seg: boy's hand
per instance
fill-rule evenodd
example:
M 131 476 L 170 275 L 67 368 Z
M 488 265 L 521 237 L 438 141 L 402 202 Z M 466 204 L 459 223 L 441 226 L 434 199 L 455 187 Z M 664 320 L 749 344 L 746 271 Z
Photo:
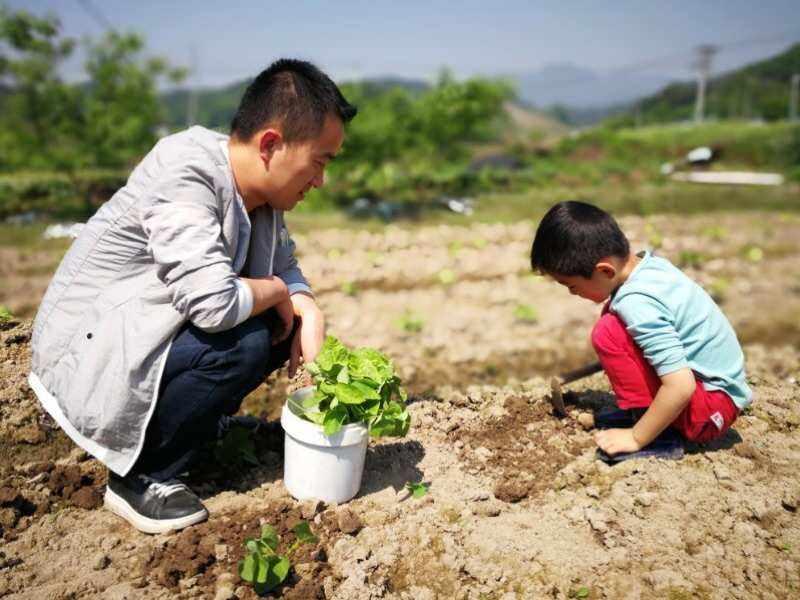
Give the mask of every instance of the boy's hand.
M 611 429 L 598 431 L 595 435 L 595 440 L 598 446 L 609 455 L 621 453 L 635 452 L 641 450 L 642 446 L 634 437 L 632 428 L 625 428 L 623 429 Z

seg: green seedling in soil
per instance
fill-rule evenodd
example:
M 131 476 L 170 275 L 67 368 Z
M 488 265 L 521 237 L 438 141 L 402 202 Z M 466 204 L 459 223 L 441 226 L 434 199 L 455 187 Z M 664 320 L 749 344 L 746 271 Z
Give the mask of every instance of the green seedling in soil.
M 405 488 L 411 495 L 413 497 L 417 499 L 424 497 L 428 493 L 429 485 L 422 482 L 416 483 L 410 482 L 406 482 Z
M 513 312 L 515 320 L 525 323 L 533 324 L 538 322 L 538 315 L 536 310 L 533 306 L 526 304 L 520 304 L 515 307 L 514 312 Z
M 452 256 L 457 256 L 460 251 L 461 251 L 463 247 L 462 243 L 458 241 L 453 241 L 448 246 L 448 253 Z
M 742 248 L 742 254 L 748 261 L 756 263 L 761 261 L 764 257 L 764 252 L 760 247 L 753 245 L 747 245 Z
M 303 520 L 293 528 L 296 539 L 283 556 L 277 553 L 280 540 L 274 528 L 269 525 L 263 525 L 260 539 L 246 539 L 244 544 L 247 553 L 238 565 L 239 576 L 244 580 L 252 584 L 257 594 L 262 595 L 278 587 L 286 578 L 291 567 L 290 557 L 299 546 L 306 543 L 315 543 L 319 540 L 312 532 L 308 523 Z
M 341 292 L 347 295 L 352 296 L 356 296 L 358 292 L 357 284 L 351 281 L 346 281 L 341 284 L 340 288 Z
M 397 327 L 401 329 L 402 331 L 410 333 L 419 333 L 424 328 L 424 321 L 417 315 L 407 310 L 396 322 Z
M 454 283 L 456 279 L 456 275 L 452 270 L 448 269 L 442 269 L 437 275 L 438 280 L 441 284 L 446 286 L 450 285 Z
M 216 461 L 222 464 L 235 467 L 240 466 L 244 463 L 255 466 L 260 465 L 255 453 L 255 444 L 251 436 L 251 432 L 244 428 L 240 427 L 234 427 L 230 429 L 222 440 L 218 441 L 214 447 L 214 454 Z
M 481 238 L 477 238 L 473 240 L 473 246 L 477 249 L 482 249 L 486 247 L 488 243 L 485 239 Z
M 302 402 L 302 416 L 313 423 L 323 426 L 325 435 L 334 435 L 345 425 L 353 423 L 366 424 L 372 437 L 391 436 L 402 437 L 409 431 L 410 417 L 405 405 L 407 396 L 390 360 L 383 353 L 371 348 L 358 348 L 352 351 L 333 336 L 327 336 L 315 361 L 306 364 L 306 369 L 313 378 L 316 388 L 313 394 Z
M 645 225 L 645 232 L 647 236 L 647 240 L 650 247 L 655 250 L 661 247 L 663 243 L 663 237 L 652 224 L 649 223 Z
M 691 250 L 684 250 L 680 252 L 678 259 L 678 263 L 681 268 L 700 268 L 706 259 L 702 253 Z
M 583 599 L 588 598 L 590 594 L 589 588 L 584 586 L 579 588 L 575 590 L 570 591 L 569 596 L 570 598 L 574 598 Z
M 710 226 L 703 229 L 702 234 L 712 240 L 716 241 L 720 241 L 726 238 L 728 234 L 727 230 L 721 226 Z
M 4 323 L 13 319 L 13 315 L 7 307 L 0 305 L 0 323 Z

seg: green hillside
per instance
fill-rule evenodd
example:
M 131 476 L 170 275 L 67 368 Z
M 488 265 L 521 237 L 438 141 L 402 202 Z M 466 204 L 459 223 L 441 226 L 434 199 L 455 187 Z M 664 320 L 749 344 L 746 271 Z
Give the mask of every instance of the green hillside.
M 195 93 L 196 110 L 194 122 L 213 128 L 227 129 L 231 121 L 236 108 L 243 93 L 249 83 L 248 79 L 220 88 L 199 90 Z M 161 99 L 165 109 L 166 125 L 171 129 L 179 129 L 187 126 L 187 110 L 189 99 L 189 90 L 183 89 L 162 94 Z
M 242 96 L 251 79 L 237 82 L 221 88 L 202 89 L 195 92 L 196 111 L 194 122 L 212 128 L 227 129 Z M 374 97 L 394 88 L 401 88 L 416 96 L 431 87 L 422 81 L 390 77 L 369 79 L 359 82 L 364 96 L 368 98 Z M 162 94 L 161 99 L 165 108 L 166 125 L 171 129 L 179 129 L 186 126 L 190 90 L 182 89 Z
M 790 80 L 792 75 L 800 72 L 800 42 L 779 55 L 710 79 L 707 93 L 705 114 L 708 118 L 723 119 L 754 119 L 775 120 L 787 118 L 788 111 Z M 690 119 L 693 115 L 695 99 L 696 82 L 673 83 L 651 97 L 644 98 L 639 104 L 640 118 L 646 123 L 667 122 Z M 634 118 L 629 114 L 628 119 Z

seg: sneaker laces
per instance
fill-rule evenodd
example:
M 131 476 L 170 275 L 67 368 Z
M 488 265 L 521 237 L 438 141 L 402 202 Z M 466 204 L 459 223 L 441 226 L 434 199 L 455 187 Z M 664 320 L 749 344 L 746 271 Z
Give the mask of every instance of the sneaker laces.
M 168 497 L 179 491 L 190 491 L 188 487 L 184 484 L 179 482 L 174 482 L 160 483 L 154 482 L 150 484 L 149 489 L 152 490 L 153 494 L 157 497 L 166 499 Z

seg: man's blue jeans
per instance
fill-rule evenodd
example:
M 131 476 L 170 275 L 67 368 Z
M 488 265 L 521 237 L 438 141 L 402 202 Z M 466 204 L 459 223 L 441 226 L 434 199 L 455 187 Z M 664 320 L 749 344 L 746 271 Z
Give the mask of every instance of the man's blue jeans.
M 187 470 L 205 444 L 217 439 L 222 416 L 236 413 L 245 397 L 259 385 L 267 375 L 288 361 L 291 337 L 275 346 L 271 346 L 271 335 L 265 320 L 256 316 L 227 331 L 216 333 L 207 333 L 188 322 L 176 335 L 167 357 L 156 406 L 147 430 L 143 449 L 130 473 L 146 475 L 158 481 L 166 481 Z

